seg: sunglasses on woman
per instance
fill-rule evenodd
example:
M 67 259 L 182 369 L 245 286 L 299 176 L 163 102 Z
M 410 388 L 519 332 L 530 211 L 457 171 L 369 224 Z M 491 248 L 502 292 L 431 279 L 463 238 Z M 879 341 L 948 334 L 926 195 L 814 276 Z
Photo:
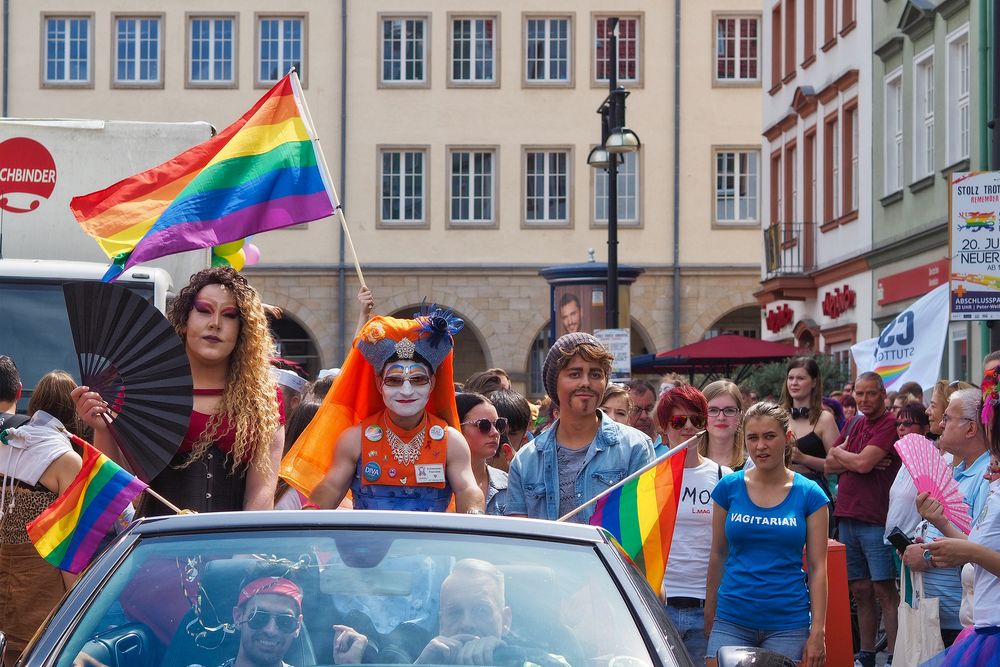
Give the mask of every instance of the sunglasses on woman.
M 917 423 L 911 420 L 896 420 L 896 427 L 904 427 L 909 428 L 915 426 Z
M 508 418 L 500 417 L 494 421 L 484 418 L 477 420 L 465 422 L 462 422 L 461 425 L 473 425 L 477 427 L 481 434 L 486 435 L 490 433 L 491 429 L 495 426 L 496 430 L 501 434 L 506 432 L 508 427 Z
M 673 429 L 678 430 L 683 428 L 688 421 L 694 428 L 699 429 L 703 428 L 706 424 L 706 419 L 704 415 L 674 415 L 669 418 L 668 423 Z
M 250 628 L 256 630 L 261 630 L 267 627 L 272 619 L 273 619 L 278 630 L 285 634 L 291 634 L 298 628 L 299 624 L 298 617 L 288 613 L 276 613 L 255 609 L 250 616 L 243 622 Z

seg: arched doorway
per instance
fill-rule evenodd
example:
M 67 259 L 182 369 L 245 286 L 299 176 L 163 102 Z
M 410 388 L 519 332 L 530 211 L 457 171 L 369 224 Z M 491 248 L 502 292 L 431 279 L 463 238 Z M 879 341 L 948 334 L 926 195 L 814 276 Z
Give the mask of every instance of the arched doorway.
M 761 314 L 760 305 L 746 305 L 730 311 L 714 322 L 703 335 L 705 339 L 724 334 L 734 334 L 752 338 L 760 338 Z
M 465 320 L 465 328 L 457 335 L 454 353 L 454 381 L 462 382 L 474 373 L 485 370 L 489 367 L 484 340 L 480 331 L 474 324 L 459 311 L 452 309 L 455 315 Z M 390 315 L 393 317 L 408 319 L 420 310 L 420 304 L 416 304 L 397 309 Z M 441 304 L 442 309 L 448 307 Z
M 277 348 L 277 356 L 299 364 L 304 368 L 309 375 L 314 377 L 322 367 L 317 345 L 312 337 L 294 316 L 285 311 L 281 319 L 275 319 L 271 314 L 267 315 L 269 327 Z

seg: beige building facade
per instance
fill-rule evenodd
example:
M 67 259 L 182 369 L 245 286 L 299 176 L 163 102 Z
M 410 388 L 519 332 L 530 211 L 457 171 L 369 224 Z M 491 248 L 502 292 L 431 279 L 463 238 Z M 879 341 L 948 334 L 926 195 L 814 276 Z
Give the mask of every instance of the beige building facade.
M 759 335 L 759 307 L 754 299 L 760 276 L 760 4 L 743 0 L 675 4 L 645 0 L 629 4 L 576 0 L 497 2 L 298 0 L 283 5 L 247 0 L 234 5 L 177 0 L 160 3 L 52 0 L 42 8 L 26 0 L 11 0 L 8 48 L 4 50 L 4 115 L 11 117 L 67 117 L 158 121 L 204 120 L 221 129 L 245 112 L 291 64 L 298 67 L 312 116 L 342 201 L 366 282 L 375 294 L 378 313 L 410 315 L 423 300 L 453 308 L 468 324 L 455 350 L 458 379 L 487 366 L 505 367 L 520 388 L 538 394 L 537 374 L 551 327 L 551 290 L 540 269 L 607 258 L 606 175 L 587 166 L 586 155 L 600 139 L 600 120 L 595 111 L 608 92 L 607 17 L 619 16 L 619 82 L 629 91 L 627 123 L 642 138 L 641 150 L 624 161 L 619 178 L 619 263 L 643 269 L 629 295 L 634 354 L 663 350 L 727 330 Z M 285 309 L 285 320 L 275 325 L 286 354 L 314 368 L 338 366 L 356 322 L 358 280 L 338 226 L 331 218 L 255 237 L 263 258 L 246 272 L 266 300 Z

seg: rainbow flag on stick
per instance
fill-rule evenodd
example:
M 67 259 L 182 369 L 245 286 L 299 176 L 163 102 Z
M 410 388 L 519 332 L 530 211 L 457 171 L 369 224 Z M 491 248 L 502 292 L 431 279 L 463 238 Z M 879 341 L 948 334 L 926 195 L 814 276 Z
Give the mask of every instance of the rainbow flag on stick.
M 589 521 L 590 525 L 600 526 L 609 532 L 642 572 L 655 592 L 660 593 L 671 544 L 681 492 L 686 448 L 698 440 L 703 430 L 687 441 L 670 449 L 662 456 L 559 520 L 564 520 L 596 501 L 596 508 Z
M 123 271 L 136 264 L 172 254 L 234 242 L 260 232 L 316 220 L 333 214 L 337 207 L 329 174 L 318 146 L 296 72 L 286 75 L 240 119 L 207 141 L 154 168 L 125 179 L 101 191 L 73 198 L 70 207 L 85 232 L 94 238 L 114 262 L 104 280 L 113 280 Z
M 41 514 L 27 526 L 27 533 L 40 555 L 51 564 L 63 570 L 76 574 L 83 570 L 93 558 L 104 537 L 130 502 L 147 488 L 146 484 L 123 469 L 87 442 L 75 439 L 75 443 L 83 447 L 83 464 L 80 472 L 67 489 Z

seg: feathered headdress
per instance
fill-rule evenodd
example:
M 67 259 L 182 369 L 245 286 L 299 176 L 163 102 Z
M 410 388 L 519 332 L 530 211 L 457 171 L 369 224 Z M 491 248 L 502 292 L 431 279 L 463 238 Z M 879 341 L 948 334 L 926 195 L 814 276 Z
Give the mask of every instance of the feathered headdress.
M 1000 366 L 985 372 L 981 385 L 983 394 L 983 406 L 981 416 L 981 420 L 984 425 L 988 425 L 992 420 L 994 411 L 1000 402 L 1000 391 L 998 391 L 998 379 L 1000 379 Z

